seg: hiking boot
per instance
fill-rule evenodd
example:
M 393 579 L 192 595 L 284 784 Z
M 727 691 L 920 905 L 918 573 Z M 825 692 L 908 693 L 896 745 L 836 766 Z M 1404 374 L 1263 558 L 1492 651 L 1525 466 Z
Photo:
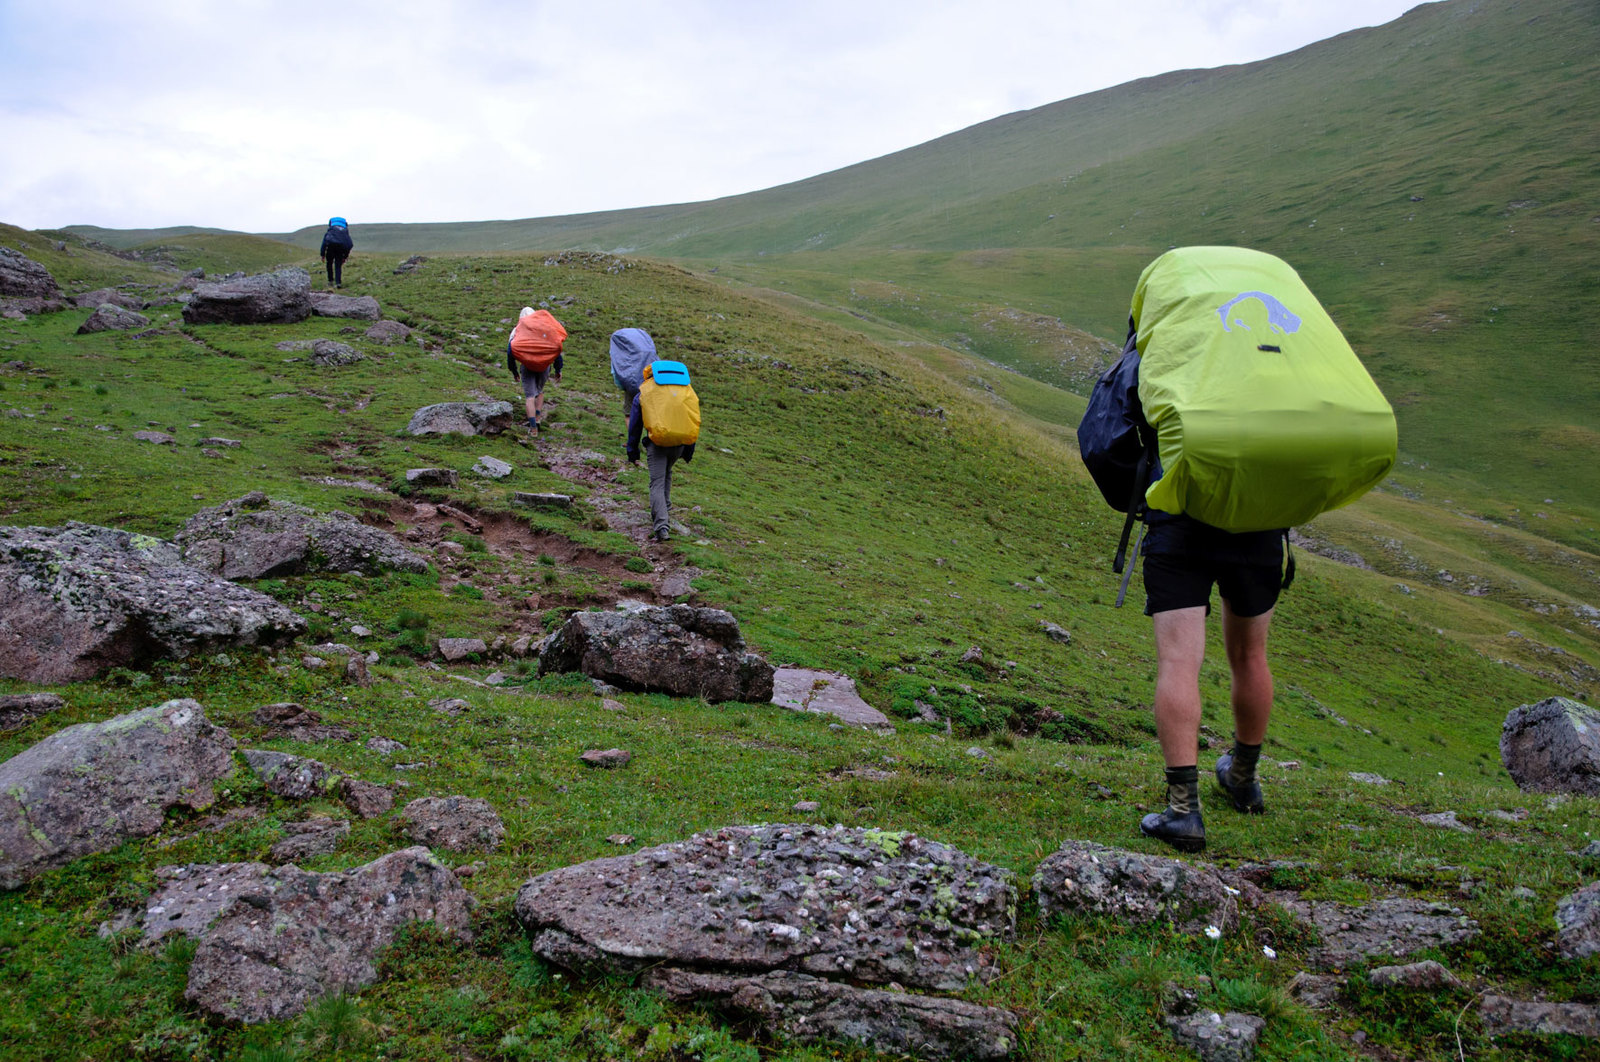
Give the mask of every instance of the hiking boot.
M 661 529 L 654 532 L 653 535 L 654 539 L 658 542 L 665 542 L 669 540 L 669 533 L 667 529 Z
M 539 434 L 540 429 L 539 420 L 536 416 L 527 419 L 527 428 L 529 433 L 533 435 Z
M 1248 814 L 1264 814 L 1264 801 L 1259 782 L 1253 778 L 1248 782 L 1236 785 L 1230 783 L 1228 779 L 1234 758 L 1232 752 L 1222 754 L 1217 761 L 1215 772 L 1217 785 L 1229 798 L 1236 811 Z
M 1179 814 L 1169 807 L 1164 812 L 1148 814 L 1141 820 L 1140 829 L 1143 835 L 1163 842 L 1184 853 L 1196 853 L 1204 851 L 1206 842 L 1202 817 L 1198 810 Z

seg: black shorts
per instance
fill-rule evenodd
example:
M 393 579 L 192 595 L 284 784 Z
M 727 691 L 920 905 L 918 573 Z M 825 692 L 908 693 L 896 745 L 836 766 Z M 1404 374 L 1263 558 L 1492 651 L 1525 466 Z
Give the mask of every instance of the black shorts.
M 1244 618 L 1265 614 L 1276 605 L 1283 583 L 1283 530 L 1231 534 L 1187 518 L 1172 518 L 1164 514 L 1150 523 L 1142 550 L 1147 615 L 1178 609 L 1204 606 L 1209 614 L 1212 586 L 1216 586 L 1234 615 Z

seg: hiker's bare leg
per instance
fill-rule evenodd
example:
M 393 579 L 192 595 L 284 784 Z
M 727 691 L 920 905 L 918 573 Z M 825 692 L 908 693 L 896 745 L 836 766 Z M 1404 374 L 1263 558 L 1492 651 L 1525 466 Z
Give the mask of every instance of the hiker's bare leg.
M 1206 609 L 1204 605 L 1156 613 L 1153 618 L 1157 658 L 1157 675 L 1154 702 L 1155 724 L 1166 767 L 1193 766 L 1198 760 L 1198 734 L 1201 721 L 1201 701 L 1199 689 L 1199 674 L 1205 648 Z
M 1272 610 L 1258 616 L 1240 617 L 1234 615 L 1225 599 L 1222 603 L 1222 628 L 1231 674 L 1231 697 L 1235 735 L 1238 741 L 1251 745 L 1261 745 L 1266 734 L 1274 697 L 1274 684 L 1266 653 L 1266 645 Z
M 525 409 L 527 417 L 531 419 L 537 417 L 539 410 L 539 402 L 537 396 L 527 396 L 525 399 Z

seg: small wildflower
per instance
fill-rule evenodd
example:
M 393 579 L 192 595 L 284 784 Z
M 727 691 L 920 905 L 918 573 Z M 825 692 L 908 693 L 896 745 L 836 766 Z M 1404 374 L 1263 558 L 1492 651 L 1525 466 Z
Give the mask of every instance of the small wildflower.
M 1224 884 L 1225 891 L 1231 895 L 1236 896 L 1240 895 L 1240 890 Z
M 1269 960 L 1276 960 L 1277 954 L 1273 948 L 1269 946 L 1263 945 L 1262 950 L 1265 957 Z
M 1214 925 L 1207 925 L 1204 930 L 1204 935 L 1208 938 L 1214 940 L 1219 939 L 1222 934 L 1220 928 Z

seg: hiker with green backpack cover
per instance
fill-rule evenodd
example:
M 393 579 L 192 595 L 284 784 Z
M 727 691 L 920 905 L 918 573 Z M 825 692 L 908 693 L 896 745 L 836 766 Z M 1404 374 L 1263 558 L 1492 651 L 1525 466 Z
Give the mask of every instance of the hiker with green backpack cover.
M 1098 380 L 1079 430 L 1080 453 L 1109 504 L 1129 514 L 1113 568 L 1122 573 L 1131 529 L 1140 524 L 1147 612 L 1153 619 L 1157 658 L 1154 716 L 1166 770 L 1167 808 L 1143 817 L 1140 832 L 1184 852 L 1201 852 L 1206 845 L 1198 785 L 1199 679 L 1213 584 L 1219 589 L 1235 731 L 1234 747 L 1215 764 L 1216 785 L 1236 811 L 1260 815 L 1266 807 L 1255 771 L 1275 694 L 1266 654 L 1267 634 L 1278 596 L 1294 579 L 1287 529 L 1356 499 L 1387 476 L 1397 453 L 1393 411 L 1331 319 L 1292 268 L 1272 255 L 1239 247 L 1191 247 L 1171 250 L 1147 266 L 1135 286 L 1128 339 L 1120 360 Z

